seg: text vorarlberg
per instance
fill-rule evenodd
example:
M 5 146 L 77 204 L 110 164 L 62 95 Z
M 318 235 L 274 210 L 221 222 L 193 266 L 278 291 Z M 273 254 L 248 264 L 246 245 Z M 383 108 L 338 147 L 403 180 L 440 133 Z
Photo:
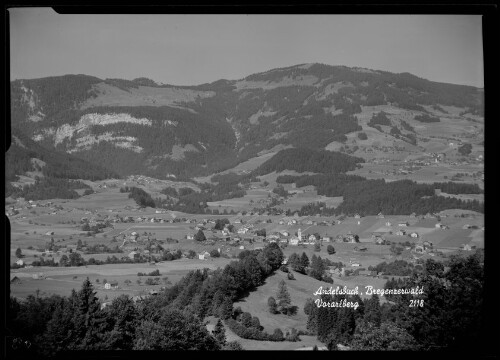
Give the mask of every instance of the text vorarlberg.
M 387 289 L 377 289 L 372 286 L 365 286 L 365 290 L 364 294 L 369 296 L 374 295 L 384 296 L 385 295 L 403 295 L 401 294 L 419 295 L 423 294 L 423 287 L 416 286 L 415 288 Z M 315 295 L 363 295 L 363 293 L 360 294 L 358 286 L 353 289 L 348 289 L 346 286 L 342 287 L 337 286 L 336 288 L 330 287 L 325 289 L 321 286 L 314 294 Z M 346 299 L 343 299 L 339 301 L 324 301 L 320 298 L 315 300 L 317 307 L 352 307 L 355 311 L 359 306 L 358 302 L 351 302 Z

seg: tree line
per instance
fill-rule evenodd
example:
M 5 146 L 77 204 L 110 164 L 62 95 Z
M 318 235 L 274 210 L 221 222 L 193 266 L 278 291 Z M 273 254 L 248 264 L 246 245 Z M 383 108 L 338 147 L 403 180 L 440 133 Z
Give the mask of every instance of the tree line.
M 435 189 L 440 189 L 444 192 L 455 194 L 462 193 L 481 193 L 481 189 L 477 185 L 448 183 L 419 184 L 410 180 L 402 180 L 387 182 L 383 179 L 369 180 L 359 176 L 342 174 L 332 175 L 319 175 L 290 176 L 286 175 L 277 177 L 277 183 L 295 183 L 297 187 L 312 185 L 316 187 L 318 194 L 333 197 L 343 196 L 343 201 L 337 208 L 329 208 L 322 202 L 304 205 L 299 211 L 300 216 L 311 215 L 319 213 L 326 215 L 353 215 L 357 213 L 363 216 L 376 215 L 380 212 L 391 215 L 396 214 L 408 215 L 412 213 L 420 215 L 437 212 L 448 209 L 460 209 L 484 212 L 484 205 L 477 200 L 467 201 L 454 198 L 435 195 Z
M 260 175 L 264 175 L 275 171 L 280 172 L 286 170 L 294 170 L 298 172 L 314 172 L 324 174 L 329 174 L 343 173 L 356 169 L 358 164 L 365 161 L 360 158 L 351 156 L 337 152 L 332 152 L 324 150 L 318 150 L 299 148 L 291 148 L 282 150 L 254 170 L 254 174 Z

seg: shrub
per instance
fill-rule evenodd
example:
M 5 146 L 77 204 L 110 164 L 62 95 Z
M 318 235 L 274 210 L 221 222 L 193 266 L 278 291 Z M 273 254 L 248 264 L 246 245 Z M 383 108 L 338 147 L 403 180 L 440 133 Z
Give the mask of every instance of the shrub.
M 283 341 L 284 339 L 283 333 L 281 329 L 277 328 L 273 331 L 275 332 L 270 336 L 270 340 L 273 341 Z
M 220 257 L 220 254 L 218 250 L 216 249 L 212 249 L 214 250 L 210 251 L 210 256 L 214 258 L 216 258 Z
M 285 340 L 288 341 L 295 342 L 300 341 L 299 334 L 299 332 L 294 328 L 293 327 L 289 333 L 288 330 L 285 336 Z
M 368 138 L 366 134 L 367 133 L 361 132 L 360 131 L 357 135 L 360 140 L 367 140 Z
M 275 298 L 271 296 L 271 297 L 268 298 L 268 304 L 269 310 L 271 314 L 276 314 L 278 313 L 277 308 L 277 304 Z

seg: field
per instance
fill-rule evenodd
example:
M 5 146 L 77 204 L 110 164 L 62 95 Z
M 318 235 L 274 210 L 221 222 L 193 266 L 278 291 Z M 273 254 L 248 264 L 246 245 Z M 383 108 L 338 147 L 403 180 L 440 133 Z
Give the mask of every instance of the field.
M 35 267 L 27 269 L 11 270 L 11 275 L 17 275 L 21 280 L 21 284 L 11 284 L 11 295 L 22 298 L 35 293 L 38 288 L 47 295 L 54 294 L 66 296 L 70 295 L 72 289 L 79 290 L 84 279 L 88 277 L 97 290 L 97 296 L 103 300 L 107 296 L 110 300 L 122 294 L 134 296 L 155 288 L 159 288 L 165 284 L 154 286 L 138 285 L 135 281 L 139 278 L 144 282 L 148 277 L 137 277 L 138 272 L 148 273 L 157 269 L 161 272 L 160 278 L 167 276 L 171 283 L 175 283 L 192 270 L 207 268 L 214 270 L 219 267 L 223 268 L 231 260 L 223 258 L 219 258 L 206 261 L 194 259 L 181 259 L 169 262 L 161 262 L 156 265 L 139 264 L 90 265 L 82 267 L 69 267 L 65 268 L 49 267 Z M 119 282 L 119 290 L 103 290 L 103 280 Z M 34 274 L 44 274 L 45 280 L 33 279 Z M 128 286 L 123 282 L 128 279 L 133 283 Z M 101 279 L 97 283 L 96 279 Z

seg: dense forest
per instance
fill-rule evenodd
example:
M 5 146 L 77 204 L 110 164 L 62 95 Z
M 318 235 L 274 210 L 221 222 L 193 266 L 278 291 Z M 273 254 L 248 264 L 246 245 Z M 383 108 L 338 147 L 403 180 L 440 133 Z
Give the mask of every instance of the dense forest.
M 277 183 L 295 183 L 297 187 L 312 185 L 316 187 L 318 194 L 333 197 L 343 196 L 343 202 L 336 208 L 328 208 L 322 203 L 304 205 L 299 212 L 302 216 L 320 213 L 327 215 L 337 215 L 341 214 L 352 215 L 358 213 L 363 216 L 376 215 L 380 212 L 393 215 L 408 215 L 414 212 L 421 215 L 449 209 L 458 209 L 471 210 L 484 213 L 484 205 L 476 200 L 472 201 L 465 201 L 454 198 L 435 195 L 435 189 L 441 189 L 444 193 L 457 194 L 476 194 L 484 192 L 477 185 L 467 184 L 446 183 L 420 184 L 410 180 L 403 180 L 387 182 L 383 179 L 377 180 L 369 180 L 359 176 L 342 174 L 328 175 L 319 174 L 315 175 L 291 176 L 277 176 Z
M 344 188 L 343 195 L 343 202 L 335 209 L 336 213 L 351 214 L 359 213 L 361 215 L 375 215 L 381 212 L 385 214 L 393 214 L 408 215 L 412 213 L 420 214 L 433 213 L 448 209 L 460 209 L 471 210 L 484 213 L 484 206 L 476 200 L 472 201 L 463 201 L 459 199 L 434 195 L 434 185 L 418 184 L 412 181 L 406 180 L 387 182 L 383 180 L 369 180 L 353 182 Z
M 102 167 L 78 158 L 70 154 L 60 152 L 53 150 L 46 149 L 27 137 L 23 132 L 16 127 L 12 127 L 11 131 L 12 139 L 11 145 L 5 156 L 6 162 L 6 181 L 17 181 L 17 175 L 26 173 L 28 171 L 40 171 L 44 176 L 49 177 L 69 179 L 102 180 L 107 178 L 118 177 L 117 173 L 108 170 Z M 35 158 L 44 162 L 43 166 L 33 164 L 33 158 Z
M 417 115 L 413 118 L 416 120 L 425 123 L 429 123 L 440 122 L 440 120 L 438 117 L 427 115 L 429 114 L 423 114 L 421 115 Z
M 20 337 L 31 342 L 32 346 L 27 352 L 49 356 L 68 350 L 105 350 L 109 349 L 122 350 L 210 350 L 233 349 L 235 344 L 228 345 L 223 341 L 218 341 L 207 331 L 202 322 L 204 317 L 212 315 L 227 321 L 231 319 L 242 322 L 243 313 L 233 309 L 233 303 L 246 295 L 248 291 L 262 285 L 265 279 L 280 267 L 283 260 L 283 253 L 277 244 L 269 244 L 264 249 L 248 252 L 238 261 L 233 261 L 224 268 L 213 271 L 207 269 L 192 271 L 173 286 L 165 289 L 155 296 L 146 299 L 136 304 L 126 295 L 120 296 L 103 309 L 90 282 L 86 279 L 80 291 L 73 291 L 70 297 L 63 297 L 55 295 L 48 297 L 29 296 L 25 302 L 10 297 L 8 322 L 12 337 Z
M 74 189 L 91 189 L 91 187 L 80 181 L 54 178 L 38 178 L 33 185 L 25 185 L 21 188 L 11 186 L 5 189 L 7 190 L 6 196 L 11 196 L 15 198 L 22 197 L 27 200 L 34 200 L 32 201 L 60 198 L 58 199 L 75 199 L 81 197 Z
M 367 124 L 369 126 L 373 127 L 376 125 L 392 126 L 391 120 L 387 117 L 387 113 L 386 113 L 382 111 L 380 113 L 374 114 L 370 120 Z
M 243 186 L 251 181 L 256 181 L 255 177 L 249 174 L 245 175 L 238 175 L 234 173 L 222 174 L 212 176 L 211 181 L 216 183 L 197 183 L 201 190 L 200 192 L 192 190 L 191 188 L 181 188 L 177 190 L 169 187 L 162 189 L 162 193 L 170 197 L 166 200 L 157 199 L 157 207 L 162 207 L 176 211 L 181 211 L 189 213 L 207 213 L 207 202 L 221 201 L 226 199 L 239 198 L 245 196 L 246 192 Z
M 324 174 L 344 173 L 356 169 L 358 164 L 365 161 L 360 158 L 351 156 L 337 152 L 299 148 L 288 149 L 282 150 L 265 162 L 254 171 L 254 174 L 261 175 L 267 174 L 273 172 L 280 172 L 286 170 L 294 170 L 298 172 L 314 172 Z
M 120 192 L 125 193 L 129 193 L 128 197 L 134 199 L 134 200 L 139 206 L 144 207 L 150 207 L 155 208 L 156 206 L 155 202 L 151 196 L 147 192 L 140 188 L 134 187 L 122 187 L 124 188 L 120 188 Z

